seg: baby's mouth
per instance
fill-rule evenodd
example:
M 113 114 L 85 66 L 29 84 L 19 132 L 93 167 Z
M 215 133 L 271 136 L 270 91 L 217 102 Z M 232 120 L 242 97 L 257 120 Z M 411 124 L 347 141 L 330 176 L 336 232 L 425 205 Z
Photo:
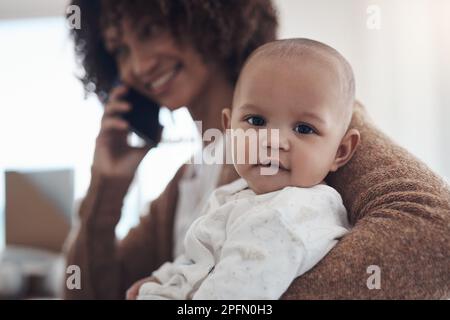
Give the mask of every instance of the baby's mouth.
M 289 169 L 284 166 L 279 160 L 273 159 L 269 159 L 261 161 L 257 164 L 257 166 L 267 168 L 277 168 L 281 170 L 289 171 Z

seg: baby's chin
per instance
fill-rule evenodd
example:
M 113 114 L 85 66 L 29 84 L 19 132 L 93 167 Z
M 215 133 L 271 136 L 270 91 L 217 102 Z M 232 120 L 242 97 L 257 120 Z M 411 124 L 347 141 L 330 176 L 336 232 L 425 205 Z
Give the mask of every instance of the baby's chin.
M 308 188 L 316 185 L 322 183 L 323 179 L 310 177 L 303 176 L 303 178 L 299 177 L 299 175 L 292 175 L 292 171 L 288 170 L 280 169 L 276 171 L 267 171 L 268 167 L 254 166 L 244 166 L 245 170 L 238 170 L 239 175 L 246 180 L 250 188 L 257 194 L 261 194 L 273 192 L 281 190 L 287 187 L 293 187 Z M 243 169 L 242 167 L 238 169 Z
M 289 186 L 292 186 L 288 172 L 279 172 L 275 174 L 264 174 L 264 171 L 261 172 L 259 169 L 256 169 L 251 172 L 243 177 L 247 182 L 250 188 L 257 194 L 262 194 L 277 191 Z

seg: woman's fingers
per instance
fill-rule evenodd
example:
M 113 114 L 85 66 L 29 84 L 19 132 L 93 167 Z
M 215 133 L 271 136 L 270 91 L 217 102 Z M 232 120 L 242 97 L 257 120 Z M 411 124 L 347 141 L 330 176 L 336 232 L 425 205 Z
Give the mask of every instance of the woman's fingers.
M 116 101 L 110 101 L 110 102 L 106 104 L 104 112 L 104 117 L 108 116 L 112 116 L 130 111 L 131 107 L 128 102 Z
M 124 120 L 120 118 L 112 117 L 107 117 L 102 120 L 102 131 L 110 131 L 114 130 L 121 131 L 125 131 L 129 129 L 129 127 L 128 123 Z
M 126 86 L 120 85 L 111 90 L 109 94 L 109 101 L 113 101 L 120 100 L 123 95 L 128 91 L 128 88 Z
M 111 90 L 108 101 L 105 106 L 104 117 L 126 112 L 130 110 L 131 109 L 130 105 L 126 102 L 122 101 L 121 98 L 128 90 L 128 88 L 122 85 Z
M 111 90 L 109 100 L 105 107 L 104 113 L 102 118 L 101 131 L 104 132 L 108 132 L 112 130 L 124 131 L 129 129 L 128 123 L 123 119 L 117 116 L 130 111 L 131 107 L 129 103 L 119 100 L 120 97 L 127 92 L 128 88 L 122 85 Z

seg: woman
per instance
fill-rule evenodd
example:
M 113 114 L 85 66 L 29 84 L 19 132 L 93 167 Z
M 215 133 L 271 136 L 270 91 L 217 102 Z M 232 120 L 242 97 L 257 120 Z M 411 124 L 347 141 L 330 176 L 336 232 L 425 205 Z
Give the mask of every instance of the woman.
M 77 52 L 86 72 L 83 81 L 87 89 L 108 98 L 95 150 L 90 187 L 80 209 L 81 226 L 68 252 L 67 262 L 81 267 L 81 290 L 66 290 L 66 298 L 122 299 L 129 288 L 128 297 L 133 298 L 147 275 L 179 253 L 185 230 L 209 193 L 217 186 L 233 181 L 237 176 L 232 166 L 182 166 L 160 197 L 152 202 L 150 211 L 122 241 L 116 243 L 114 229 L 119 220 L 123 199 L 140 162 L 151 147 L 135 148 L 126 145 L 127 124 L 115 115 L 130 108 L 120 100 L 130 86 L 172 109 L 186 105 L 194 120 L 203 122 L 203 130 L 220 127 L 220 112 L 223 107 L 231 105 L 233 87 L 240 69 L 247 56 L 259 46 L 275 38 L 277 23 L 275 12 L 270 0 L 225 0 L 83 1 L 79 0 L 72 3 L 81 6 L 83 28 L 74 31 Z M 328 179 L 328 183 L 341 193 L 354 228 L 315 268 L 294 282 L 283 298 L 441 298 L 449 295 L 450 279 L 448 268 L 450 264 L 450 196 L 442 181 L 404 150 L 394 144 L 371 124 L 362 107 L 356 105 L 352 124 L 362 133 L 362 144 L 350 164 Z M 371 270 L 381 270 L 381 288 L 371 286 Z M 126 85 L 112 89 L 118 77 Z

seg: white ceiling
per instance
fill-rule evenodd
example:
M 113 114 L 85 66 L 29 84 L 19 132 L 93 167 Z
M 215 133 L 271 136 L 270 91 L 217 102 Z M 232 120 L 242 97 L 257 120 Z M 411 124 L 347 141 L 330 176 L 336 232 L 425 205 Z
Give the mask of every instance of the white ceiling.
M 66 6 L 69 0 L 0 0 L 0 19 L 17 19 L 34 17 L 53 16 L 59 16 L 64 15 Z

